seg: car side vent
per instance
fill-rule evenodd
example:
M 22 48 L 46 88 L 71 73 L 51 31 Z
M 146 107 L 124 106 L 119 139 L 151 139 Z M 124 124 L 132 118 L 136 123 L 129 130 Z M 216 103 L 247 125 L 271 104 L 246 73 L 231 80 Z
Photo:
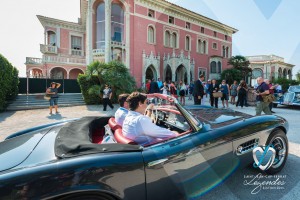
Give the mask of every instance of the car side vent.
M 253 139 L 251 140 L 246 142 L 242 144 L 237 147 L 237 151 L 236 151 L 238 155 L 241 155 L 249 152 L 250 151 L 251 151 L 256 147 L 258 146 L 259 139 Z

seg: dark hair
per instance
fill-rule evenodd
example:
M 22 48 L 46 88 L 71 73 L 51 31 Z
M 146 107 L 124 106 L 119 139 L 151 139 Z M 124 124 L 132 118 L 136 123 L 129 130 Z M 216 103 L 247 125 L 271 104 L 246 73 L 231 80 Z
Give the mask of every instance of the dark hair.
M 124 107 L 124 104 L 129 95 L 130 94 L 120 94 L 118 98 L 118 101 L 121 107 Z
M 51 88 L 53 83 L 54 85 L 55 83 L 55 89 L 57 85 L 56 82 L 51 82 L 50 85 Z
M 204 75 L 202 74 L 198 77 L 200 78 L 204 78 Z
M 130 94 L 126 100 L 126 101 L 128 104 L 129 110 L 133 110 L 133 111 L 137 109 L 140 102 L 143 103 L 144 103 L 147 98 L 147 96 L 138 92 L 134 92 Z

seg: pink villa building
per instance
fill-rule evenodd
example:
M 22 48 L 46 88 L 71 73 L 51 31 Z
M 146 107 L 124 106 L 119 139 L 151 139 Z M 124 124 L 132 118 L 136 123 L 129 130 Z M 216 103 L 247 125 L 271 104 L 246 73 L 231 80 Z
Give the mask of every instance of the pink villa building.
M 147 79 L 156 79 L 177 81 L 182 80 L 188 83 L 198 78 L 199 74 L 204 74 L 206 79 L 219 78 L 222 70 L 228 68 L 227 63 L 232 53 L 232 36 L 237 30 L 231 27 L 164 0 L 80 0 L 81 10 L 81 16 L 77 23 L 69 22 L 42 16 L 37 16 L 44 28 L 44 44 L 40 44 L 41 58 L 26 57 L 26 64 L 27 73 L 34 76 L 73 79 L 77 78 L 78 74 L 84 72 L 87 65 L 96 60 L 107 62 L 114 60 L 122 61 L 129 69 L 131 73 L 135 78 L 138 86 L 142 86 Z

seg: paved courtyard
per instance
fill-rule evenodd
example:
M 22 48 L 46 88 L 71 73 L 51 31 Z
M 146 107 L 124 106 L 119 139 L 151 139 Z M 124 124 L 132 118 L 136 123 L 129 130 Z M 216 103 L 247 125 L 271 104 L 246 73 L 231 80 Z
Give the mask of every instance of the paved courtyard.
M 231 176 L 222 184 L 213 189 L 202 198 L 207 199 L 265 199 L 299 199 L 300 195 L 300 172 L 299 168 L 300 164 L 300 119 L 299 121 L 300 108 L 279 107 L 272 109 L 276 112 L 275 114 L 286 118 L 289 123 L 290 127 L 288 134 L 289 144 L 289 156 L 285 168 L 278 174 L 286 177 L 282 180 L 285 181 L 284 189 L 275 189 L 277 190 L 266 189 L 255 195 L 250 194 L 254 187 L 255 186 L 243 185 L 245 175 L 257 175 L 259 171 L 253 170 L 251 167 L 236 171 L 233 176 Z M 28 110 L 11 112 L 6 112 L 0 113 L 0 142 L 6 137 L 14 132 L 35 126 L 67 119 L 78 118 L 84 116 L 93 116 L 114 115 L 114 113 L 118 107 L 116 104 L 114 110 L 109 109 L 105 112 L 102 111 L 102 106 L 96 105 L 92 105 L 88 106 L 80 106 L 59 108 L 60 114 L 49 115 L 49 109 Z M 253 115 L 255 114 L 255 108 L 253 107 L 236 108 L 234 105 L 230 105 L 230 109 L 236 110 Z M 186 100 L 188 106 L 194 103 L 192 101 Z M 204 99 L 204 105 L 209 105 L 207 99 Z M 219 101 L 219 107 L 221 107 L 221 103 Z

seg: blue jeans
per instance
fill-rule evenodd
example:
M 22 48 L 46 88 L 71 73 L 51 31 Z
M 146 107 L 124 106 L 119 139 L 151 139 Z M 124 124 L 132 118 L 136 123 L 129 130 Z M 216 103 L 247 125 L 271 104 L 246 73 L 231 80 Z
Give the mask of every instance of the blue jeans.
M 48 101 L 50 102 L 50 106 L 52 106 L 57 105 L 58 101 L 58 98 L 52 98 Z

